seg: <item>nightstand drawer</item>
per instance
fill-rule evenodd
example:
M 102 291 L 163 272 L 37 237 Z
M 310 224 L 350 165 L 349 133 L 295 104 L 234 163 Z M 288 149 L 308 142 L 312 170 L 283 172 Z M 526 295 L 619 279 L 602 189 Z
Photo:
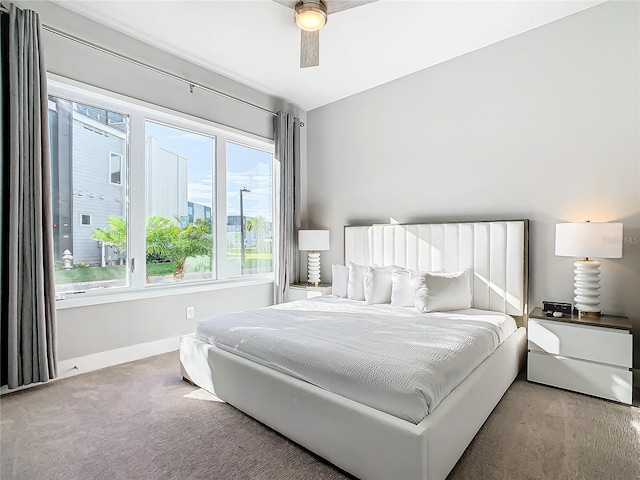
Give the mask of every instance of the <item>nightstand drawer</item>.
M 531 351 L 528 356 L 528 380 L 616 401 L 628 404 L 632 404 L 632 373 L 628 368 L 624 368 L 588 362 L 564 357 L 560 357 Z
M 632 350 L 633 346 L 632 335 L 626 330 L 587 326 L 534 319 L 529 319 L 528 328 L 528 347 L 529 351 L 545 352 L 551 354 L 613 365 L 628 368 L 632 367 Z
M 313 286 L 304 284 L 291 284 L 289 290 L 289 301 L 294 301 L 298 300 L 309 299 L 326 295 L 331 295 L 331 291 L 332 289 L 330 285 Z
M 289 297 L 290 301 L 302 300 L 303 299 L 308 299 L 323 296 L 322 292 L 318 291 L 314 291 L 301 289 L 295 289 L 291 288 L 289 293 Z

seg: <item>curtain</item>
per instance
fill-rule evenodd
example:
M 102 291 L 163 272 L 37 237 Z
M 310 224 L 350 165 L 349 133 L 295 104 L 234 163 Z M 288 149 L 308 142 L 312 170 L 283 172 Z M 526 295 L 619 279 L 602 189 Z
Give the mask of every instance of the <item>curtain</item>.
M 0 197 L 0 306 L 0 345 L 0 385 L 7 385 L 7 372 L 4 353 L 7 349 L 7 317 L 6 286 L 8 282 L 6 263 L 7 253 L 5 237 L 8 226 L 8 216 L 6 208 L 8 204 L 5 200 L 5 192 L 9 192 L 6 182 L 5 167 L 8 163 L 8 74 L 8 15 L 0 13 L 0 133 L 0 154 L 0 188 L 3 193 Z
M 274 300 L 276 304 L 286 301 L 288 296 L 289 285 L 296 282 L 299 277 L 299 257 L 297 237 L 297 232 L 299 228 L 300 178 L 300 122 L 298 118 L 284 112 L 279 112 L 275 120 L 275 155 L 279 171 L 276 176 L 276 182 L 279 189 L 279 201 L 276 207 L 278 222 L 278 229 L 276 238 L 277 256 L 274 265 Z
M 9 123 L 2 128 L 9 129 L 8 159 L 3 165 L 3 179 L 8 190 L 4 200 L 8 223 L 7 231 L 3 230 L 3 246 L 8 254 L 1 265 L 7 272 L 7 283 L 3 282 L 3 307 L 6 306 L 6 336 L 7 348 L 1 353 L 9 388 L 45 381 L 56 377 L 56 320 L 50 172 L 47 85 L 38 14 L 32 11 L 20 9 L 11 4 L 9 16 L 8 55 L 9 59 L 8 72 L 3 71 L 3 76 L 9 75 Z

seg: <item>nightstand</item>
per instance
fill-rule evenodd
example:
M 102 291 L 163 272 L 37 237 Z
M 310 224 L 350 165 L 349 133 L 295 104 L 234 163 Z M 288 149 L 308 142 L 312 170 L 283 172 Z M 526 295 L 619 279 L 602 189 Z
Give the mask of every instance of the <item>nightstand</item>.
M 291 284 L 289 288 L 289 301 L 292 301 L 317 297 L 325 295 L 330 295 L 332 290 L 331 285 L 322 284 L 316 287 L 305 283 L 298 283 L 296 284 Z
M 595 396 L 627 404 L 632 404 L 632 353 L 633 347 L 631 323 L 627 317 L 615 316 L 592 317 L 572 315 L 565 315 L 560 318 L 546 316 L 541 308 L 535 308 L 529 316 L 528 327 L 528 366 L 527 377 L 529 381 L 540 383 Z

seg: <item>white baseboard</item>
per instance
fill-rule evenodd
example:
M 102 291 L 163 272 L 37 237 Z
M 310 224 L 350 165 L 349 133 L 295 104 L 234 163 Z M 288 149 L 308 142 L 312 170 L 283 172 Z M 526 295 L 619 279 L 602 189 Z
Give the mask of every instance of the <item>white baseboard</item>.
M 58 380 L 116 365 L 125 363 L 176 350 L 179 348 L 180 337 L 173 337 L 167 339 L 115 349 L 84 356 L 61 361 L 58 362 L 58 377 L 52 381 Z M 43 384 L 41 383 L 36 383 L 9 390 L 6 385 L 0 388 L 0 395 Z

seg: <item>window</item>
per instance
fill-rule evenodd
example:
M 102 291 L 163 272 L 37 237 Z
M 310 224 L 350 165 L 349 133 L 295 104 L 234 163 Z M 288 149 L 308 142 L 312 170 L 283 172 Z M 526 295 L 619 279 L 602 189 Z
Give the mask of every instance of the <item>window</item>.
M 49 109 L 54 221 L 53 227 L 56 261 L 56 290 L 60 294 L 119 288 L 141 289 L 194 283 L 273 272 L 273 146 L 271 142 L 219 128 L 205 121 L 101 93 L 50 81 Z
M 195 281 L 214 278 L 214 234 L 211 211 L 214 200 L 214 187 L 215 141 L 213 137 L 150 121 L 145 121 L 147 182 L 146 226 L 147 276 L 149 283 L 170 283 L 180 281 Z
M 227 159 L 226 175 L 227 181 L 227 268 L 230 276 L 248 275 L 273 271 L 273 192 L 272 153 L 228 141 L 226 145 Z
M 125 206 L 119 199 L 127 197 L 122 184 L 113 185 L 109 171 L 111 167 L 104 159 L 117 156 L 120 170 L 128 148 L 128 116 L 119 114 L 121 121 L 117 128 L 100 120 L 96 111 L 103 111 L 89 105 L 49 95 L 50 137 L 51 141 L 54 253 L 57 260 L 55 271 L 56 289 L 58 293 L 65 293 L 126 286 L 128 282 L 124 264 L 127 250 L 127 218 Z
M 118 153 L 110 152 L 110 183 L 118 185 L 121 185 L 122 157 L 122 155 Z

